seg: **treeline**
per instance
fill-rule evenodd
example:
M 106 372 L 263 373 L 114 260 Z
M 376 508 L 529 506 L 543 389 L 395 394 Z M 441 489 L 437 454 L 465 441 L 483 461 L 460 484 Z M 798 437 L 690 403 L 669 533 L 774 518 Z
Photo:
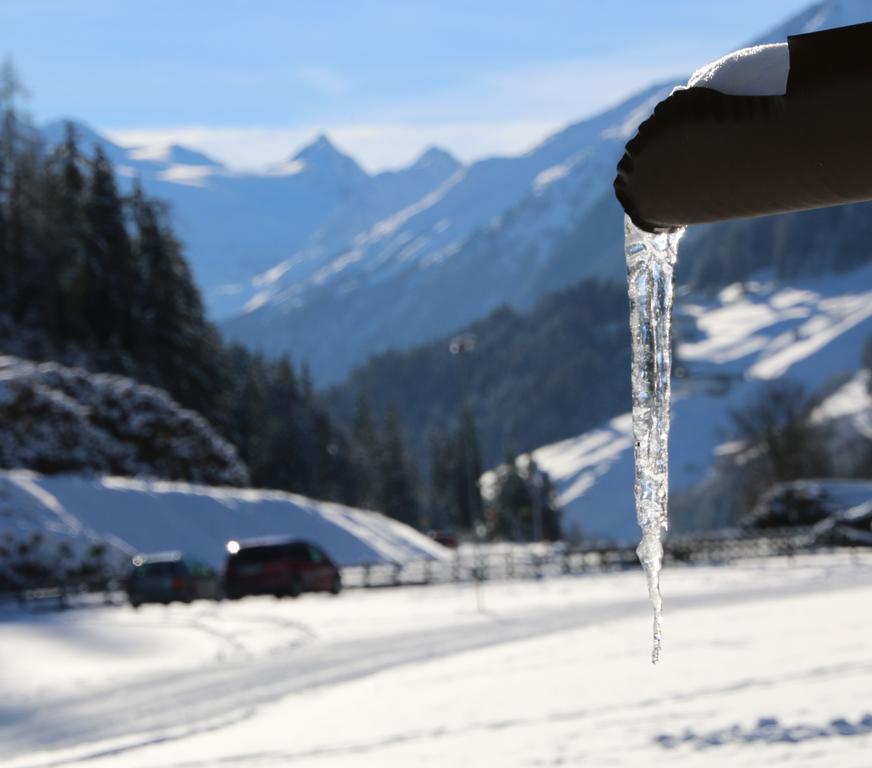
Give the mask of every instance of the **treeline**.
M 17 108 L 21 90 L 10 64 L 0 72 L 0 352 L 38 361 L 52 360 L 94 371 L 119 373 L 167 391 L 180 404 L 201 414 L 240 450 L 256 484 L 344 502 L 353 499 L 353 475 L 345 439 L 313 392 L 305 372 L 297 372 L 288 360 L 268 361 L 241 349 L 226 347 L 208 320 L 181 247 L 170 226 L 165 206 L 146 195 L 135 181 L 126 193 L 119 188 L 111 163 L 98 146 L 92 155 L 82 153 L 72 125 L 59 145 L 47 148 L 36 130 Z
M 63 142 L 49 148 L 16 106 L 21 88 L 8 64 L 0 76 L 0 352 L 37 361 L 55 361 L 97 372 L 119 373 L 167 391 L 180 404 L 201 414 L 239 450 L 255 486 L 288 490 L 313 497 L 373 508 L 416 526 L 437 519 L 462 531 L 481 518 L 481 499 L 476 482 L 481 470 L 481 457 L 459 463 L 448 445 L 441 448 L 442 465 L 449 466 L 431 483 L 415 461 L 397 411 L 388 409 L 374 418 L 363 402 L 354 422 L 341 429 L 313 389 L 308 371 L 285 358 L 271 360 L 237 346 L 226 346 L 209 320 L 164 206 L 146 195 L 135 181 L 126 192 L 118 184 L 111 163 L 98 146 L 91 155 L 82 152 L 74 127 L 68 125 Z M 473 490 L 461 497 L 449 490 L 459 472 L 475 472 L 462 481 Z M 472 443 L 463 442 L 459 449 L 467 451 Z
M 397 408 L 391 404 L 380 418 L 375 416 L 367 397 L 361 393 L 356 401 L 350 434 L 350 447 L 355 483 L 355 503 L 361 506 L 378 509 L 399 520 L 421 528 L 453 531 L 512 541 L 553 540 L 561 538 L 561 522 L 550 477 L 530 459 L 518 460 L 511 454 L 481 482 L 484 470 L 475 419 L 469 409 L 431 434 L 428 471 L 424 475 L 404 436 Z
M 629 401 L 629 341 L 626 289 L 620 285 L 587 281 L 547 296 L 527 315 L 503 307 L 454 338 L 456 354 L 452 354 L 452 337 L 405 351 L 391 351 L 375 357 L 353 372 L 346 382 L 326 393 L 327 401 L 343 425 L 351 423 L 357 398 L 365 395 L 376 413 L 385 413 L 392 403 L 413 440 L 412 447 L 420 463 L 424 463 L 446 439 L 445 428 L 456 429 L 466 407 L 474 418 L 483 466 L 493 466 L 504 459 L 507 450 L 517 454 L 580 433 L 625 410 Z M 475 340 L 463 352 L 463 339 Z
M 111 164 L 99 147 L 89 159 L 80 152 L 74 128 L 68 125 L 63 143 L 46 149 L 37 131 L 16 111 L 17 82 L 8 66 L 0 78 L 0 296 L 0 342 L 4 351 L 33 359 L 50 359 L 95 370 L 121 373 L 169 391 L 180 404 L 213 415 L 219 408 L 222 392 L 219 336 L 206 320 L 200 297 L 161 204 L 147 197 L 136 183 L 129 195 L 120 194 Z
M 554 387 L 538 388 L 533 371 L 545 361 L 523 360 L 534 340 L 525 339 L 520 317 L 501 312 L 489 326 L 497 335 L 482 334 L 484 351 L 502 345 L 507 352 L 487 371 L 476 361 L 472 369 L 489 384 L 465 413 L 457 406 L 466 390 L 459 385 L 457 361 L 428 360 L 440 373 L 430 384 L 447 388 L 437 399 L 437 410 L 423 421 L 414 417 L 414 407 L 430 408 L 429 370 L 415 365 L 386 372 L 373 388 L 349 385 L 354 394 L 341 423 L 314 390 L 309 373 L 286 358 L 271 360 L 240 347 L 226 345 L 208 319 L 164 204 L 146 195 L 137 181 L 119 185 L 111 163 L 99 146 L 85 153 L 71 124 L 60 144 L 48 147 L 17 106 L 22 89 L 8 63 L 0 73 L 0 352 L 36 361 L 54 361 L 96 372 L 118 373 L 167 391 L 178 403 L 203 415 L 220 434 L 236 446 L 254 484 L 375 509 L 413 525 L 471 531 L 484 521 L 488 534 L 530 536 L 533 529 L 516 523 L 529 517 L 531 492 L 518 492 L 518 478 L 508 472 L 509 490 L 486 507 L 478 481 L 485 465 L 477 428 L 482 412 L 488 416 L 488 444 L 492 447 L 494 414 L 508 406 L 509 421 L 536 418 L 525 408 L 512 411 L 510 405 L 535 402 L 534 392 L 553 402 Z M 563 435 L 550 424 L 518 441 L 519 447 Z M 552 332 L 566 351 L 575 329 L 554 327 Z M 576 401 L 565 365 L 556 374 L 568 380 L 560 395 Z M 502 397 L 490 386 L 509 371 Z M 413 375 L 420 385 L 413 390 L 401 384 L 403 374 Z M 596 314 L 603 308 L 592 290 L 588 310 Z M 594 374 L 598 361 L 588 359 L 580 364 Z M 516 432 L 510 427 L 503 436 L 514 440 Z M 587 341 L 579 346 L 584 359 Z
M 692 229 L 685 239 L 677 269 L 678 282 L 700 290 L 715 290 L 732 283 L 746 280 L 753 274 L 767 269 L 775 279 L 850 271 L 870 262 L 872 258 L 872 202 L 788 214 L 727 222 Z
M 562 534 L 550 478 L 539 469 L 529 473 L 515 466 L 514 456 L 548 443 L 574 436 L 625 410 L 629 399 L 629 339 L 625 288 L 613 284 L 588 281 L 546 296 L 529 315 L 502 308 L 455 336 L 406 351 L 391 351 L 378 356 L 354 371 L 346 382 L 326 393 L 326 402 L 341 424 L 357 434 L 362 402 L 371 420 L 390 417 L 403 425 L 411 439 L 405 464 L 413 467 L 412 477 L 421 475 L 417 468 L 424 468 L 426 481 L 420 491 L 422 524 L 439 528 L 474 530 L 476 522 L 483 522 L 488 535 L 506 539 L 557 538 Z M 486 467 L 498 466 L 491 488 L 480 489 L 476 481 Z

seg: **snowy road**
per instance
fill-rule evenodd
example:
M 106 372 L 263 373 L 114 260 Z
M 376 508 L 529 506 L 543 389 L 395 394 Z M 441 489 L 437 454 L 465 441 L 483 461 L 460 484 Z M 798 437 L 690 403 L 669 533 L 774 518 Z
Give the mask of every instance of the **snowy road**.
M 872 660 L 865 647 L 872 622 L 861 608 L 872 598 L 872 565 L 853 565 L 849 559 L 810 558 L 792 563 L 775 561 L 721 569 L 675 570 L 667 576 L 667 630 L 665 663 L 653 671 L 646 662 L 651 623 L 640 572 L 484 587 L 485 614 L 477 614 L 471 586 L 350 592 L 337 599 L 308 596 L 298 601 L 250 600 L 235 604 L 87 610 L 34 618 L 10 617 L 0 626 L 6 694 L 0 709 L 0 762 L 17 767 L 92 764 L 143 766 L 284 765 L 291 760 L 314 765 L 419 765 L 529 765 L 570 760 L 544 732 L 587 735 L 584 755 L 599 741 L 607 756 L 605 733 L 616 739 L 612 764 L 623 765 L 624 748 L 645 732 L 639 747 L 695 766 L 726 756 L 698 746 L 721 728 L 737 743 L 719 747 L 735 765 L 738 743 L 759 744 L 758 718 L 779 714 L 772 704 L 716 715 L 720 701 L 762 692 L 779 692 L 805 682 L 826 702 L 843 695 L 855 704 L 806 715 L 815 728 L 842 716 L 857 749 L 872 747 L 872 718 L 867 736 L 861 718 L 872 711 Z M 660 704 L 669 711 L 688 710 L 682 733 L 658 721 Z M 804 756 L 826 736 L 798 740 L 791 755 Z M 618 735 L 635 718 L 630 740 Z

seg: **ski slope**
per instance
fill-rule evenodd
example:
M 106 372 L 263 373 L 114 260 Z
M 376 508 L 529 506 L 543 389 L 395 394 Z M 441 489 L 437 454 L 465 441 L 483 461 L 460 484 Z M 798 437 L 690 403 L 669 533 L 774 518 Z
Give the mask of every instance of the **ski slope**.
M 480 614 L 471 585 L 345 592 L 340 598 L 308 594 L 296 602 L 256 598 L 234 603 L 85 609 L 37 616 L 0 608 L 4 700 L 0 712 L 0 762 L 7 768 L 107 765 L 132 768 L 325 766 L 414 766 L 657 765 L 755 767 L 772 764 L 866 768 L 872 744 L 871 667 L 867 650 L 872 618 L 862 607 L 872 598 L 872 560 L 815 555 L 786 561 L 747 562 L 726 568 L 673 568 L 667 574 L 665 660 L 656 668 L 649 663 L 650 618 L 643 580 L 634 572 L 483 586 L 484 611 Z
M 792 284 L 752 283 L 727 287 L 710 301 L 688 294 L 676 296 L 675 323 L 680 339 L 674 365 L 672 422 L 670 440 L 670 493 L 674 497 L 706 480 L 718 455 L 730 449 L 731 412 L 752 401 L 766 384 L 786 379 L 802 384 L 810 394 L 838 376 L 855 375 L 860 366 L 863 346 L 872 334 L 872 266 L 851 273 L 806 279 Z M 534 459 L 555 481 L 567 531 L 577 522 L 587 535 L 629 540 L 638 538 L 633 497 L 633 442 L 631 414 L 626 414 L 589 433 L 534 450 Z M 867 423 L 862 401 L 852 406 L 844 401 L 859 391 L 856 383 L 841 393 L 837 412 L 854 409 L 853 422 Z M 818 418 L 826 418 L 826 409 Z

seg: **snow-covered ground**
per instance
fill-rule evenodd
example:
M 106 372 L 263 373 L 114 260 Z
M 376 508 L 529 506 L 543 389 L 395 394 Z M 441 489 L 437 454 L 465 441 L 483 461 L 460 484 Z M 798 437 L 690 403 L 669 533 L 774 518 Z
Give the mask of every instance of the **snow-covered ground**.
M 97 608 L 36 616 L 0 609 L 0 668 L 4 693 L 0 711 L 0 762 L 9 768 L 95 765 L 166 768 L 204 766 L 416 766 L 669 765 L 742 767 L 778 764 L 867 768 L 872 750 L 872 666 L 867 649 L 872 623 L 872 559 L 834 556 L 748 562 L 727 568 L 671 569 L 666 575 L 666 640 L 664 661 L 656 668 L 649 665 L 650 613 L 639 572 L 484 585 L 483 613 L 478 613 L 472 587 L 466 585 L 348 592 L 337 598 L 308 595 L 296 601 L 251 599 L 236 603 L 142 608 Z
M 818 423 L 837 420 L 854 431 L 869 429 L 870 405 L 865 376 L 858 374 L 863 346 L 872 334 L 872 268 L 866 267 L 852 273 L 805 279 L 789 284 L 754 283 L 730 286 L 709 302 L 689 294 L 676 297 L 676 327 L 696 327 L 695 335 L 679 343 L 676 364 L 685 376 L 673 381 L 673 408 L 670 441 L 670 490 L 674 497 L 705 480 L 719 454 L 730 449 L 731 412 L 754 400 L 764 387 L 779 379 L 802 384 L 810 394 L 839 376 L 854 375 L 815 416 Z M 554 479 L 566 527 L 577 521 L 587 534 L 632 540 L 636 535 L 633 489 L 633 442 L 631 414 L 626 414 L 589 433 L 537 449 L 533 455 L 539 466 Z
M 58 540 L 77 541 L 85 548 L 96 539 L 105 539 L 127 552 L 151 552 L 177 550 L 219 567 L 223 564 L 228 540 L 270 536 L 289 536 L 318 543 L 339 566 L 443 559 L 449 551 L 409 526 L 378 513 L 315 500 L 289 493 L 242 488 L 229 488 L 115 477 L 69 475 L 47 476 L 25 470 L 0 471 L 0 535 L 41 534 L 44 542 L 53 546 Z

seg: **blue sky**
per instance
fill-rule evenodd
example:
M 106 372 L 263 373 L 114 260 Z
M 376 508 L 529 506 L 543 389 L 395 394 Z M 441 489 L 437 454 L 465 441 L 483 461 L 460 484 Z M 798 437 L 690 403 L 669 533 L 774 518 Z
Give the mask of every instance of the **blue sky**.
M 610 0 L 308 0 L 0 0 L 0 54 L 11 55 L 32 94 L 28 107 L 38 122 L 71 115 L 126 143 L 176 140 L 209 152 L 236 167 L 256 167 L 280 161 L 322 130 L 370 169 L 400 166 L 432 143 L 446 147 L 465 161 L 486 155 L 521 152 L 562 125 L 592 113 L 652 81 L 686 73 L 736 47 L 810 4 L 805 0 Z

